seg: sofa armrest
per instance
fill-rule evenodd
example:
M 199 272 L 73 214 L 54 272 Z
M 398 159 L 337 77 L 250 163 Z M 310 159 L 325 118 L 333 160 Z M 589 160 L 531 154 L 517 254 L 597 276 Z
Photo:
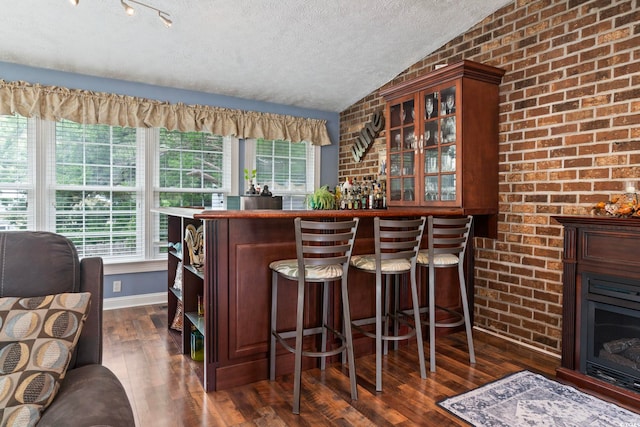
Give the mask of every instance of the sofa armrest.
M 92 296 L 90 310 L 77 346 L 76 357 L 73 367 L 78 367 L 90 364 L 101 364 L 102 360 L 103 338 L 102 334 L 103 304 L 103 263 L 102 258 L 96 257 L 84 258 L 80 261 L 80 292 L 91 292 Z

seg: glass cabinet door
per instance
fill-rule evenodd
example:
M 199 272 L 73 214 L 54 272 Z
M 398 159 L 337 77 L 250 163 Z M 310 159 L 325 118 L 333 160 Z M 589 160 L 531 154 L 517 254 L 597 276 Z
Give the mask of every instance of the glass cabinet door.
M 456 173 L 457 169 L 456 160 L 456 131 L 457 127 L 456 118 L 456 87 L 452 86 L 421 93 L 424 104 L 423 149 L 424 202 L 445 201 L 453 201 L 457 200 Z
M 416 133 L 417 129 L 415 120 L 417 113 L 414 97 L 391 105 L 389 111 L 390 127 L 388 163 L 389 176 L 388 180 L 390 201 L 415 203 L 416 198 L 416 160 L 417 140 Z

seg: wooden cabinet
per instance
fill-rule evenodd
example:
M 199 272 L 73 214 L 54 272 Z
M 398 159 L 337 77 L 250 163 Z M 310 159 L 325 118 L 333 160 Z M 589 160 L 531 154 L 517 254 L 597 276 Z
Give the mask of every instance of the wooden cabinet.
M 498 121 L 499 85 L 505 70 L 469 61 L 461 61 L 420 77 L 383 90 L 381 94 L 386 101 L 387 175 L 387 205 L 392 206 L 418 206 L 450 208 L 459 208 L 461 214 L 496 214 L 498 210 Z

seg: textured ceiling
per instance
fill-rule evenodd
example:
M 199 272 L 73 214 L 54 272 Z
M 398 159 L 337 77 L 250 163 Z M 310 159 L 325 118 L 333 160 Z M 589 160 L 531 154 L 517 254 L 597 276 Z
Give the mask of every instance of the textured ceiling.
M 149 0 L 149 4 L 169 13 L 174 26 L 166 29 L 155 11 L 131 3 L 136 9 L 135 16 L 126 16 L 119 0 L 81 0 L 75 7 L 67 0 L 4 0 L 2 6 L 2 22 L 0 26 L 0 61 L 97 76 L 329 111 L 339 112 L 386 83 L 407 68 L 512 0 L 173 0 Z

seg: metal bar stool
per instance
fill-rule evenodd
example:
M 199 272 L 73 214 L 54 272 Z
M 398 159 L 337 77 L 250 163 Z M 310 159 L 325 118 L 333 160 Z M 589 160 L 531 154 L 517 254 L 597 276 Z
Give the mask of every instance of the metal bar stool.
M 428 312 L 429 320 L 424 323 L 429 325 L 430 353 L 430 372 L 436 372 L 435 347 L 435 328 L 445 327 L 450 328 L 465 324 L 470 359 L 470 363 L 476 363 L 472 334 L 472 327 L 470 318 L 464 271 L 464 258 L 473 220 L 472 216 L 460 218 L 440 218 L 429 216 L 427 229 L 428 243 L 428 249 L 420 250 L 417 260 L 418 265 L 428 269 L 428 307 L 421 309 L 421 313 Z M 435 268 L 453 268 L 457 267 L 460 287 L 461 302 L 463 313 L 447 308 L 435 305 L 435 289 L 437 285 L 435 279 Z M 443 310 L 454 316 L 454 320 L 441 322 L 436 321 L 436 310 Z
M 353 326 L 361 333 L 376 340 L 376 391 L 382 391 L 382 366 L 383 344 L 384 340 L 384 353 L 386 354 L 388 341 L 394 341 L 396 345 L 399 340 L 404 340 L 416 335 L 421 378 L 426 379 L 426 374 L 416 279 L 416 261 L 425 226 L 426 218 L 397 220 L 391 219 L 382 219 L 375 217 L 374 224 L 375 254 L 359 255 L 354 255 L 351 259 L 352 266 L 366 272 L 375 274 L 375 283 L 376 315 L 374 319 L 362 319 L 353 322 Z M 389 309 L 390 301 L 391 275 L 396 277 L 409 273 L 414 318 L 412 324 L 407 323 L 409 327 L 408 333 L 399 335 L 398 320 L 402 312 L 398 311 L 398 280 L 395 281 L 395 309 L 391 313 Z M 375 335 L 362 327 L 375 322 Z M 393 321 L 393 333 L 388 332 L 391 321 Z M 385 276 L 385 289 L 383 294 L 382 276 Z
M 270 357 L 270 379 L 275 380 L 276 356 L 276 339 L 287 349 L 295 354 L 293 410 L 294 414 L 300 414 L 300 403 L 302 356 L 321 358 L 321 370 L 325 369 L 327 357 L 345 352 L 347 356 L 352 399 L 357 401 L 357 388 L 347 284 L 348 269 L 359 220 L 358 217 L 348 221 L 325 222 L 303 220 L 298 218 L 294 219 L 297 258 L 271 262 L 270 267 L 272 271 L 271 330 Z M 289 331 L 277 331 L 277 293 L 279 276 L 298 282 L 296 318 L 296 329 Z M 322 283 L 322 326 L 304 328 L 304 318 L 305 284 L 311 282 Z M 342 332 L 336 330 L 328 324 L 329 294 L 329 284 L 334 283 L 340 279 L 342 306 L 344 323 Z M 303 336 L 321 334 L 321 351 L 303 351 Z M 327 333 L 330 329 L 341 341 L 341 346 L 327 351 Z M 295 348 L 285 341 L 295 337 Z

